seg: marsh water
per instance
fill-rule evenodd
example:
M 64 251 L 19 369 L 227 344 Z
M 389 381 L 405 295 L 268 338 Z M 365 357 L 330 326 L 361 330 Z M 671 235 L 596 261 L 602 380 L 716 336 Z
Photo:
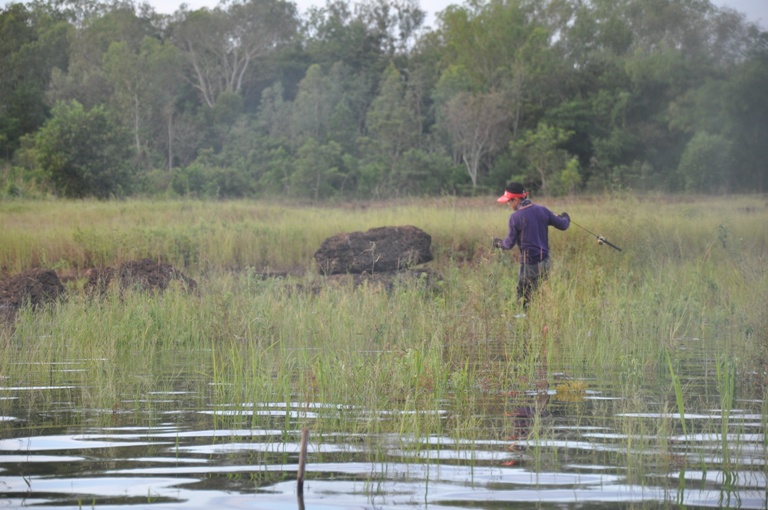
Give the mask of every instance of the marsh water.
M 727 409 L 715 382 L 716 363 L 693 346 L 679 373 L 681 386 L 688 398 L 681 409 L 673 386 L 629 363 L 613 372 L 571 379 L 569 367 L 547 367 L 547 387 L 486 391 L 477 387 L 479 403 L 473 411 L 471 430 L 453 428 L 452 416 L 466 412 L 449 396 L 440 410 L 421 410 L 444 423 L 443 433 L 424 435 L 383 426 L 381 434 L 357 434 L 348 424 L 359 420 L 392 423 L 403 419 L 402 410 L 372 411 L 335 403 L 280 401 L 227 403 L 216 397 L 216 386 L 228 383 L 209 378 L 200 366 L 205 357 L 186 359 L 169 353 L 164 361 L 145 368 L 140 351 L 135 353 L 132 376 L 145 382 L 96 388 L 84 374 L 111 371 L 109 359 L 65 360 L 34 366 L 35 380 L 13 380 L 0 374 L 0 396 L 7 411 L 0 418 L 0 507 L 69 508 L 234 508 L 262 509 L 427 508 L 433 509 L 734 507 L 767 508 L 765 415 L 759 387 L 765 376 L 757 373 L 754 393 L 745 382 Z M 298 497 L 296 478 L 301 427 L 310 429 L 303 498 Z M 546 406 L 531 406 L 543 398 Z

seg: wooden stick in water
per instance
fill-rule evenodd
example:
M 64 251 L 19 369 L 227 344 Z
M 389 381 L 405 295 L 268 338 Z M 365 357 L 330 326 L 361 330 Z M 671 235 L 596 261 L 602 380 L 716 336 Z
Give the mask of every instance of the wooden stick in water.
M 299 461 L 297 477 L 297 491 L 299 496 L 303 496 L 303 489 L 304 475 L 306 463 L 307 451 L 307 447 L 309 432 L 308 428 L 304 427 L 301 431 L 301 439 Z

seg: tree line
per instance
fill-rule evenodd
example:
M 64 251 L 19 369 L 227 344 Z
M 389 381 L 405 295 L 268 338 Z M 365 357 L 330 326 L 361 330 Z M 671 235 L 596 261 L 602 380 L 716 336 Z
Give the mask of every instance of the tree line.
M 415 0 L 330 0 L 300 16 L 294 3 L 284 0 L 225 0 L 216 7 L 159 14 L 148 5 L 130 1 L 34 0 L 6 5 L 0 12 L 0 180 L 4 194 L 104 198 L 135 195 L 179 195 L 205 197 L 291 196 L 311 199 L 382 198 L 413 195 L 487 193 L 514 178 L 543 194 L 556 195 L 615 188 L 675 192 L 765 192 L 768 181 L 768 33 L 736 11 L 714 7 L 708 0 L 470 0 L 437 13 L 435 27 L 425 26 L 426 15 Z

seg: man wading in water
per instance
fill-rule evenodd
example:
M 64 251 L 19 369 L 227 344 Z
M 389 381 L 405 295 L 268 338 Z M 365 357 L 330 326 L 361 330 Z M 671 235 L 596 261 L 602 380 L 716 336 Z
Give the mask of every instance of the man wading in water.
M 567 230 L 570 225 L 570 218 L 566 211 L 557 216 L 544 206 L 532 203 L 528 198 L 528 193 L 520 183 L 512 182 L 506 186 L 504 194 L 496 200 L 500 203 L 508 203 L 514 210 L 509 219 L 508 232 L 506 239 L 493 238 L 493 246 L 505 250 L 511 250 L 515 245 L 519 247 L 521 253 L 517 292 L 518 298 L 523 300 L 523 308 L 527 308 L 532 293 L 537 287 L 541 279 L 545 278 L 551 266 L 549 255 L 548 236 L 548 229 L 550 225 L 562 231 Z

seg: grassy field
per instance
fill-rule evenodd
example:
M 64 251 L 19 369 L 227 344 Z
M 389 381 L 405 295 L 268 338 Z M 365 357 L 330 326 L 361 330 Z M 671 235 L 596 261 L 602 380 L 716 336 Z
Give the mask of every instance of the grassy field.
M 431 410 L 436 413 L 401 413 L 401 420 L 350 420 L 340 425 L 337 413 L 314 426 L 365 432 L 445 433 L 446 424 L 435 411 L 448 407 L 456 411 L 449 426 L 456 437 L 473 438 L 488 430 L 477 423 L 478 410 L 515 404 L 486 397 L 519 388 L 556 387 L 560 376 L 577 382 L 610 377 L 625 406 L 643 407 L 645 399 L 670 410 L 683 410 L 699 398 L 700 385 L 686 386 L 684 368 L 692 341 L 719 368 L 711 383 L 711 396 L 726 408 L 733 384 L 741 397 L 755 399 L 765 425 L 768 358 L 768 200 L 758 196 L 721 198 L 608 196 L 543 202 L 557 212 L 568 211 L 574 222 L 622 247 L 622 253 L 598 244 L 594 236 L 573 225 L 566 233 L 550 229 L 554 271 L 536 296 L 524 321 L 514 317 L 521 312 L 515 298 L 517 268 L 513 253 L 489 250 L 491 236 L 504 237 L 509 210 L 496 204 L 494 198 L 465 200 L 447 198 L 421 201 L 321 205 L 244 202 L 147 201 L 0 202 L 0 266 L 5 277 L 32 267 L 47 267 L 69 276 L 67 298 L 44 309 L 22 311 L 14 326 L 0 330 L 0 375 L 11 384 L 51 384 L 49 364 L 57 360 L 93 360 L 93 368 L 71 376 L 82 389 L 73 400 L 85 409 L 125 407 L 125 396 L 196 383 L 218 403 L 289 402 L 353 406 L 371 412 Z M 326 237 L 342 232 L 361 231 L 384 225 L 414 225 L 432 235 L 435 260 L 428 265 L 444 277 L 434 288 L 419 284 L 402 285 L 389 294 L 374 287 L 329 286 L 318 293 L 301 290 L 320 282 L 311 257 Z M 198 292 L 190 296 L 177 288 L 159 295 L 111 292 L 101 300 L 87 297 L 76 277 L 89 266 L 112 266 L 145 256 L 168 262 L 198 281 Z M 263 271 L 291 271 L 289 279 L 261 279 Z M 28 406 L 45 406 L 44 397 L 27 392 Z M 671 434 L 662 418 L 651 434 Z M 189 365 L 168 365 L 169 358 Z M 11 402 L 0 400 L 0 411 Z

